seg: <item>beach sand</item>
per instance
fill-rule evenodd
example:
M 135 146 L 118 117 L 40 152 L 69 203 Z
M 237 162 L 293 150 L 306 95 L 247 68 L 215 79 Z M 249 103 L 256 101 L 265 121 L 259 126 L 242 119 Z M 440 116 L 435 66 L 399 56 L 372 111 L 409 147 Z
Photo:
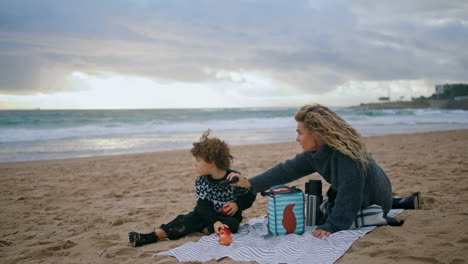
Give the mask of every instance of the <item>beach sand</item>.
M 194 182 L 196 175 L 192 157 L 188 150 L 178 151 L 73 159 L 11 163 L 0 163 L 0 232 L 0 263 L 178 263 L 176 258 L 165 256 L 152 257 L 155 253 L 174 248 L 190 241 L 197 241 L 202 235 L 197 233 L 176 241 L 164 241 L 138 248 L 131 248 L 128 244 L 128 231 L 146 232 L 173 219 L 178 213 L 185 213 L 193 209 L 195 203 Z M 422 209 L 405 211 L 399 216 L 407 222 L 401 227 L 379 227 L 356 242 L 336 263 L 468 263 L 468 130 L 367 137 L 369 151 L 390 177 L 395 195 L 406 196 L 415 191 L 421 191 L 424 201 Z M 301 152 L 298 143 L 287 143 L 241 146 L 231 148 L 236 159 L 233 167 L 247 176 L 253 176 Z M 243 214 L 248 219 L 266 214 L 266 199 L 258 195 L 254 206 Z M 308 179 L 320 179 L 320 175 L 314 174 L 289 184 L 302 188 Z M 229 258 L 209 263 L 237 263 Z M 324 183 L 324 191 L 330 186 Z

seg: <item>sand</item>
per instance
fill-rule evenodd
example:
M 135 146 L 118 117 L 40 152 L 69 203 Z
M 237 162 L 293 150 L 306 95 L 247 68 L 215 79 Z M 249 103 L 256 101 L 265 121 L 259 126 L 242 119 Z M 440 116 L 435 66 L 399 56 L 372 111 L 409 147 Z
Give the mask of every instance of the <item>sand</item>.
M 0 163 L 0 205 L 0 263 L 177 263 L 176 258 L 165 256 L 151 257 L 156 253 L 176 247 L 190 241 L 197 241 L 203 235 L 197 233 L 176 241 L 165 241 L 138 248 L 129 247 L 126 236 L 129 231 L 148 231 L 174 218 L 178 213 L 185 213 L 193 209 L 195 196 L 193 183 L 196 176 L 192 158 L 188 150 L 153 153 L 44 161 L 9 163 Z M 402 227 L 380 227 L 358 240 L 337 263 L 468 263 L 468 130 L 370 137 L 366 138 L 370 152 L 391 178 L 395 195 L 404 196 L 416 191 L 422 191 L 424 202 L 421 210 L 404 211 L 401 217 L 407 221 Z M 248 176 L 253 176 L 301 152 L 296 142 L 274 144 L 238 146 L 232 148 L 236 159 L 233 167 Z M 254 206 L 243 214 L 247 219 L 266 214 L 266 199 L 258 195 Z M 314 174 L 290 184 L 301 187 L 310 179 L 320 179 L 320 175 Z M 237 263 L 229 258 L 210 263 Z

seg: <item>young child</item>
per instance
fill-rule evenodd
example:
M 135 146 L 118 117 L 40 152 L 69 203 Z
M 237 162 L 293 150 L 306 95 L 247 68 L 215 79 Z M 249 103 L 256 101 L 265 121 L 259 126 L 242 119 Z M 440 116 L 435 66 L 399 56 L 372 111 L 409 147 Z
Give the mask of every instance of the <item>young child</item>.
M 217 233 L 219 229 L 225 226 L 229 227 L 233 233 L 237 232 L 239 225 L 242 220 L 242 211 L 246 209 L 250 208 L 255 199 L 255 195 L 251 192 L 250 188 L 234 187 L 227 183 L 223 182 L 230 173 L 235 171 L 229 169 L 233 158 L 230 153 L 230 149 L 226 143 L 217 138 L 209 138 L 210 129 L 201 136 L 199 143 L 194 141 L 191 152 L 196 161 L 195 165 L 199 175 L 195 182 L 197 204 L 192 212 L 180 215 L 170 222 L 162 225 L 153 232 L 145 234 L 134 232 L 129 232 L 129 238 L 130 244 L 134 247 L 156 242 L 162 239 L 168 238 L 172 240 L 178 239 L 191 233 L 196 232 L 201 232 L 208 234 L 215 232 Z M 227 214 L 223 215 L 222 210 Z

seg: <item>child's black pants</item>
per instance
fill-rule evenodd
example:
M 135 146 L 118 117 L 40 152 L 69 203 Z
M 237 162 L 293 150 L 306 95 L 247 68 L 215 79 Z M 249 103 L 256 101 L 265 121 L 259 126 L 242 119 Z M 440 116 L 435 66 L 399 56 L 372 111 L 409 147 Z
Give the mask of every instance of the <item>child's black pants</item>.
M 166 224 L 161 225 L 160 228 L 164 230 L 167 234 L 169 239 L 173 240 L 178 239 L 192 233 L 197 232 L 203 232 L 204 227 L 207 227 L 209 232 L 212 233 L 214 232 L 213 225 L 208 225 L 198 213 L 194 211 L 184 215 L 178 215 L 175 219 L 170 222 Z M 232 233 L 236 233 L 238 230 L 240 224 L 238 220 L 231 216 L 220 216 L 219 219 L 222 223 L 228 225 Z

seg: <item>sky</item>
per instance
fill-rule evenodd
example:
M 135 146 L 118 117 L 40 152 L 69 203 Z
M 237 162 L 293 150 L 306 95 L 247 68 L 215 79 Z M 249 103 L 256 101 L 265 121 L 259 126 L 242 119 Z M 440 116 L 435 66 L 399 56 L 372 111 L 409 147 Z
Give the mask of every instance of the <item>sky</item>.
M 400 0 L 386 1 L 364 0 L 145 0 L 1 0 L 0 5 L 0 109 L 35 109 L 185 108 L 236 107 L 289 107 L 312 103 L 319 103 L 330 106 L 348 106 L 366 102 L 377 102 L 378 98 L 390 95 L 392 100 L 409 100 L 413 97 L 428 96 L 434 93 L 436 83 L 468 83 L 468 0 Z

